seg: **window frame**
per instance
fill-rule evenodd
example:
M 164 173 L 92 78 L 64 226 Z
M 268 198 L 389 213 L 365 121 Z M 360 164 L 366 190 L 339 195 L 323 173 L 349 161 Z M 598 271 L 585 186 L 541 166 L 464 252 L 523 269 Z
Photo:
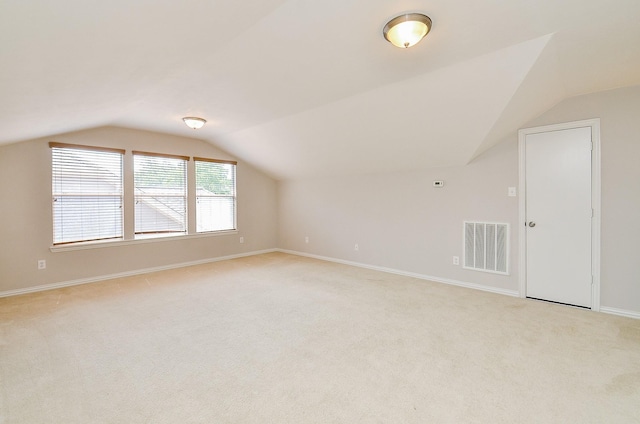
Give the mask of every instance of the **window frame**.
M 134 230 L 133 239 L 141 239 L 159 237 L 168 237 L 185 236 L 189 234 L 189 186 L 188 182 L 189 178 L 189 156 L 139 151 L 132 151 L 133 165 L 132 171 L 134 194 L 134 223 L 133 221 Z M 167 194 L 151 195 L 141 195 L 137 193 L 138 187 L 136 184 L 136 156 L 141 157 L 181 160 L 183 168 L 183 181 L 184 181 L 182 194 L 176 195 Z M 183 231 L 168 230 L 138 231 L 137 226 L 139 222 L 137 214 L 137 205 L 140 198 L 153 198 L 155 197 L 165 197 L 180 198 L 184 199 L 184 211 L 180 214 L 184 217 L 182 223 Z
M 53 142 L 49 142 L 51 165 L 51 196 L 52 246 L 61 246 L 76 245 L 90 243 L 107 243 L 124 240 L 124 228 L 125 224 L 124 209 L 125 196 L 124 183 L 124 159 L 126 151 L 121 149 Z M 117 192 L 106 194 L 92 193 L 90 194 L 82 192 L 75 193 L 55 192 L 56 182 L 63 178 L 59 175 L 56 175 L 56 149 L 65 149 L 79 151 L 84 151 L 119 154 L 119 178 L 119 193 Z M 68 240 L 56 241 L 57 226 L 56 223 L 56 208 L 55 203 L 62 197 L 73 197 L 78 198 L 85 197 L 89 198 L 108 197 L 120 197 L 119 213 L 111 216 L 120 222 L 120 228 L 119 235 L 115 235 L 96 238 L 85 238 L 78 240 Z M 96 179 L 99 174 L 90 174 Z M 80 173 L 76 175 L 80 178 Z
M 53 243 L 55 227 L 52 227 L 50 252 L 58 252 L 91 249 L 107 247 L 133 245 L 148 243 L 222 236 L 238 233 L 237 214 L 237 161 L 187 156 L 134 150 L 128 151 L 124 149 L 77 144 L 63 143 L 51 141 L 49 147 L 64 147 L 81 150 L 94 150 L 110 152 L 116 152 L 122 155 L 121 159 L 122 167 L 122 182 L 121 221 L 122 229 L 120 237 L 104 239 L 75 241 L 60 243 Z M 185 197 L 185 232 L 156 233 L 147 235 L 135 234 L 135 183 L 134 158 L 135 154 L 150 156 L 177 158 L 185 160 L 185 182 L 186 186 Z M 234 217 L 234 229 L 207 231 L 197 231 L 197 221 L 196 212 L 197 206 L 196 171 L 195 160 L 211 162 L 234 164 Z M 51 219 L 54 220 L 53 199 L 53 181 L 51 181 Z M 51 175 L 53 180 L 53 163 L 51 159 Z
M 195 194 L 194 192 L 196 205 L 195 212 L 195 233 L 200 234 L 213 233 L 227 231 L 237 231 L 237 161 L 215 159 L 199 157 L 194 157 Z M 198 195 L 197 191 L 198 189 L 198 174 L 197 170 L 199 162 L 204 163 L 213 163 L 229 165 L 233 165 L 233 193 L 230 195 L 220 195 L 216 194 L 210 195 Z M 199 223 L 198 212 L 198 202 L 201 197 L 214 199 L 217 198 L 231 198 L 233 207 L 233 223 L 232 228 L 209 230 L 198 230 Z

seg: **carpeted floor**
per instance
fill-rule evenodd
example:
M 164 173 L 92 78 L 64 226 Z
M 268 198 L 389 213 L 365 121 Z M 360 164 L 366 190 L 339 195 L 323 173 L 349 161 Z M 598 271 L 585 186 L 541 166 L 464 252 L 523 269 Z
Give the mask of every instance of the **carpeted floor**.
M 640 321 L 535 301 L 519 299 L 284 254 L 275 253 L 15 297 L 0 299 L 0 424 L 76 423 L 626 423 L 640 423 Z

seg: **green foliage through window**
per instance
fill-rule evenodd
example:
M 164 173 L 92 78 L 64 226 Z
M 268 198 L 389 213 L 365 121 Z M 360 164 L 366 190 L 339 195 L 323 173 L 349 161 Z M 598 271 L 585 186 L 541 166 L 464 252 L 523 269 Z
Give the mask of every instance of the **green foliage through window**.
M 235 166 L 231 164 L 199 161 L 196 161 L 196 180 L 198 189 L 203 189 L 215 195 L 226 196 L 233 196 L 235 188 Z

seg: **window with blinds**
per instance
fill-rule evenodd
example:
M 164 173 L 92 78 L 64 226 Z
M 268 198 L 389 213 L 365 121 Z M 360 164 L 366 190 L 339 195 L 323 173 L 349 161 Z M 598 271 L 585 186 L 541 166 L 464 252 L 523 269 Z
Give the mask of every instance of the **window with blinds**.
M 133 151 L 134 165 L 135 231 L 136 237 L 159 235 L 186 234 L 187 228 L 187 162 L 190 158 L 181 156 L 165 155 Z
M 123 160 L 124 150 L 50 143 L 52 155 L 52 185 L 53 241 L 54 245 L 77 242 L 123 238 Z
M 195 162 L 196 182 L 196 232 L 206 232 L 232 230 L 236 229 L 236 162 L 201 158 L 194 158 Z

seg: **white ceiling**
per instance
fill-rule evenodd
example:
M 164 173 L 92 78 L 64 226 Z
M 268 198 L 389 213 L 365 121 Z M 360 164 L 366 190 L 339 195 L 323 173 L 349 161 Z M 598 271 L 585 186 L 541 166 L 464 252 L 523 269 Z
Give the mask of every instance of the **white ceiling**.
M 566 97 L 607 89 L 640 84 L 640 1 L 636 0 L 343 0 L 181 0 L 3 0 L 0 4 L 0 144 L 107 125 L 130 127 L 204 139 L 279 179 L 287 179 L 463 165 L 533 118 Z M 382 26 L 395 15 L 411 11 L 423 12 L 433 18 L 433 30 L 423 42 L 407 50 L 397 49 L 382 38 Z M 195 133 L 181 122 L 182 116 L 203 116 L 209 123 Z

